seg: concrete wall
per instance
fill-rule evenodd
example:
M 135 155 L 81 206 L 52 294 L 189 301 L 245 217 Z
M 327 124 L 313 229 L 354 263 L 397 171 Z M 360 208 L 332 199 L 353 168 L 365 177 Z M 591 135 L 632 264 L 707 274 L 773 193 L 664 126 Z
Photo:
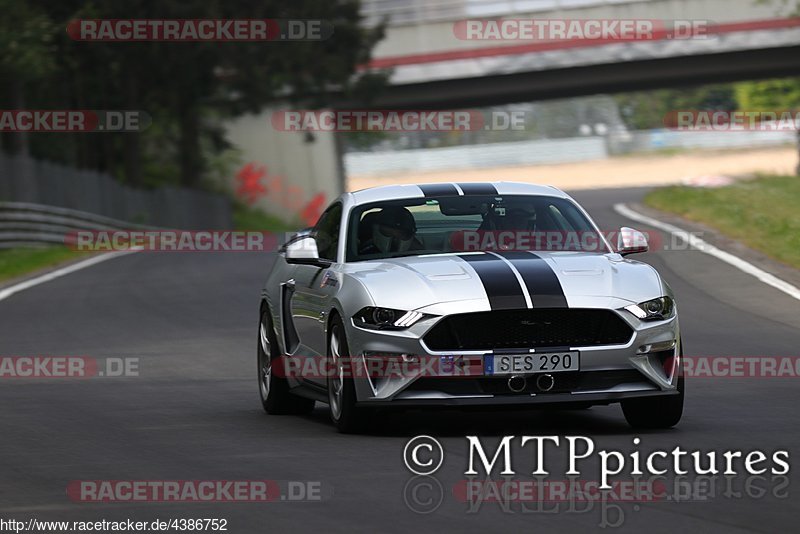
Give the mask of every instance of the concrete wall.
M 279 131 L 270 122 L 272 112 L 268 111 L 261 114 L 244 116 L 226 124 L 227 137 L 242 154 L 235 173 L 227 182 L 226 186 L 241 200 L 250 205 L 275 215 L 288 222 L 301 221 L 308 225 L 313 224 L 321 211 L 342 192 L 344 181 L 335 134 L 314 132 L 310 134 Z

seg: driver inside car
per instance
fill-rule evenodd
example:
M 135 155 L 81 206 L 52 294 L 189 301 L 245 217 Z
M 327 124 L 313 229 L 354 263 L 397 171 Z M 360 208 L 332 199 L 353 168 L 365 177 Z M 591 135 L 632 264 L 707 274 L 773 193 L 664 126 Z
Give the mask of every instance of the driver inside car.
M 523 209 L 514 207 L 500 210 L 496 208 L 489 210 L 478 230 L 483 231 L 529 231 L 533 230 L 535 226 L 536 216 L 535 212 L 529 212 Z
M 423 244 L 416 238 L 416 224 L 413 216 L 409 210 L 400 206 L 384 208 L 373 216 L 371 237 L 364 242 L 359 248 L 359 255 L 382 254 L 411 251 L 424 250 Z M 368 217 L 364 217 L 363 224 Z

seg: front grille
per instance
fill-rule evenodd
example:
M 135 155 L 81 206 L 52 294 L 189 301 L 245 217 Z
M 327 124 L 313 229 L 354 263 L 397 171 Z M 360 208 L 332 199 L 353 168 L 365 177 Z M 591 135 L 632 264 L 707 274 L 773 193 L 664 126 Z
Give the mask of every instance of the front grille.
M 624 344 L 631 339 L 633 332 L 630 326 L 612 310 L 586 309 L 527 309 L 523 310 L 502 310 L 453 315 L 443 319 L 424 336 L 424 342 L 431 351 L 466 351 L 555 347 L 577 347 Z

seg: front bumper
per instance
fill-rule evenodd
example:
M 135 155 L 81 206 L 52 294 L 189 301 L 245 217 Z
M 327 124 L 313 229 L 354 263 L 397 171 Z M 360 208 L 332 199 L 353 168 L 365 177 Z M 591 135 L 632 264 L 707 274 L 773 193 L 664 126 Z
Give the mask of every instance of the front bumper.
M 386 376 L 364 373 L 354 378 L 357 400 L 360 405 L 423 406 L 527 405 L 531 404 L 572 403 L 605 404 L 633 398 L 678 394 L 677 384 L 681 366 L 680 330 L 677 316 L 665 321 L 643 322 L 623 310 L 614 310 L 631 328 L 633 333 L 628 343 L 611 346 L 569 347 L 570 351 L 580 352 L 580 371 L 553 373 L 553 388 L 543 392 L 538 386 L 537 379 L 542 373 L 522 375 L 526 381 L 525 387 L 512 390 L 508 385 L 508 377 L 490 376 L 483 372 L 483 361 L 492 351 L 435 352 L 428 349 L 422 338 L 441 317 L 424 320 L 403 331 L 377 331 L 358 328 L 350 322 L 346 327 L 353 365 L 363 365 L 365 369 L 372 369 L 370 359 L 390 356 L 439 360 L 448 365 L 466 363 L 471 372 L 454 376 L 432 376 L 423 372 Z M 676 342 L 672 349 L 646 352 L 647 348 L 672 341 Z M 535 352 L 545 353 L 550 351 L 542 349 Z

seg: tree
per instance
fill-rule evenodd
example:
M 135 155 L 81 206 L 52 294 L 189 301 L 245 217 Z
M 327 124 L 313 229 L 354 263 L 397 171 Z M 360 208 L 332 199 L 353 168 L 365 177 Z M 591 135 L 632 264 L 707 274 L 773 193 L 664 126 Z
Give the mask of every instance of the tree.
M 775 111 L 779 112 L 792 111 L 796 117 L 800 110 L 800 78 L 786 78 L 762 81 L 748 82 L 737 84 L 735 93 L 740 109 L 747 111 Z M 800 157 L 800 124 L 795 123 L 798 130 L 798 151 Z M 800 176 L 800 161 L 795 172 Z
M 711 85 L 693 88 L 667 89 L 622 94 L 615 97 L 618 103 L 627 126 L 632 129 L 644 129 L 663 128 L 665 117 L 671 112 L 678 110 L 710 110 L 731 111 L 737 108 L 733 85 L 725 85 Z
M 27 4 L 13 0 L 0 0 L 0 12 L 4 13 L 0 21 L 0 78 L 7 81 L 6 86 L 11 107 L 15 109 L 23 109 L 26 105 L 26 92 L 32 81 L 48 76 L 55 70 L 53 39 L 54 25 L 46 13 Z M 29 152 L 28 136 L 25 132 L 9 136 L 12 152 L 27 156 Z
M 0 68 L 14 79 L 13 73 L 26 72 L 30 81 L 22 92 L 29 97 L 24 105 L 31 108 L 134 109 L 149 113 L 155 125 L 143 133 L 63 135 L 34 136 L 36 152 L 83 167 L 111 172 L 134 184 L 144 184 L 143 169 L 150 169 L 168 153 L 178 171 L 174 182 L 197 188 L 206 169 L 209 152 L 226 148 L 219 124 L 227 118 L 259 110 L 273 102 L 289 100 L 312 107 L 324 105 L 333 89 L 347 95 L 357 94 L 364 85 L 374 89 L 376 76 L 357 73 L 357 66 L 368 62 L 373 45 L 382 35 L 382 28 L 367 30 L 360 25 L 359 2 L 352 0 L 295 0 L 288 2 L 277 0 L 185 0 L 181 2 L 134 0 L 127 2 L 94 2 L 90 0 L 31 0 L 27 4 L 8 0 L 0 0 L 0 8 L 5 8 L 0 34 Z M 334 26 L 333 36 L 325 41 L 215 42 L 84 42 L 72 40 L 65 30 L 69 21 L 82 18 L 111 19 L 318 19 Z M 42 53 L 29 38 L 24 47 L 27 55 L 36 53 L 37 60 L 16 56 L 13 46 L 26 26 L 35 24 L 41 14 L 50 24 L 31 33 L 48 44 Z M 34 70 L 31 64 L 54 64 L 52 70 Z

